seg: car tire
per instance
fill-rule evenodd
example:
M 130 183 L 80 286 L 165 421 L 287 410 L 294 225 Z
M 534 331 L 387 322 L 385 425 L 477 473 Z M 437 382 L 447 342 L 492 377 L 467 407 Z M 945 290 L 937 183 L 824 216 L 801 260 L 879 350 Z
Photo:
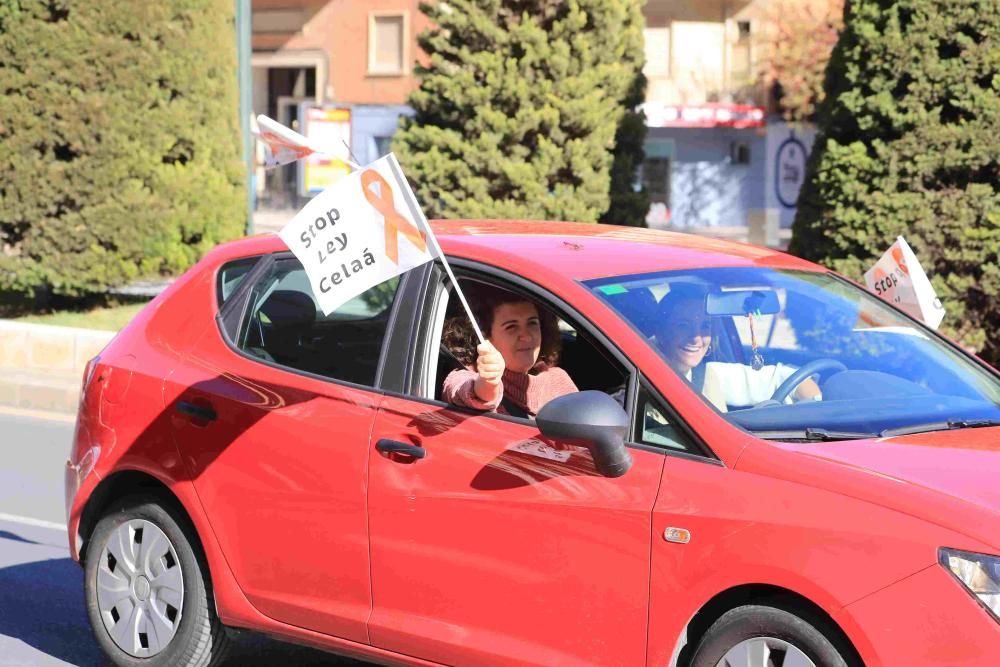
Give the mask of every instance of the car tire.
M 98 644 L 115 665 L 126 667 L 172 665 L 191 667 L 205 667 L 219 662 L 225 653 L 228 638 L 226 630 L 216 615 L 207 568 L 193 529 L 185 517 L 170 503 L 144 497 L 131 497 L 116 503 L 98 522 L 86 547 L 84 588 L 88 616 Z
M 768 667 L 775 665 L 792 664 L 808 667 L 810 661 L 815 667 L 847 667 L 848 663 L 842 653 L 820 628 L 823 623 L 813 619 L 806 620 L 810 615 L 802 612 L 793 613 L 776 607 L 757 605 L 746 605 L 728 611 L 711 625 L 699 643 L 691 662 L 691 667 Z

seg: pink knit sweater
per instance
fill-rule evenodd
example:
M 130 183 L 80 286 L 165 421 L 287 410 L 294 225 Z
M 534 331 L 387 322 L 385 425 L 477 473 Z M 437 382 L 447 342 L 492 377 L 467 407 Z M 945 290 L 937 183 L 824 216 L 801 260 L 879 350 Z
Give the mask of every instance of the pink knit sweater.
M 502 379 L 502 391 L 495 402 L 484 402 L 475 394 L 474 387 L 478 375 L 474 371 L 463 369 L 454 370 L 444 380 L 442 396 L 444 400 L 450 403 L 476 409 L 495 411 L 504 414 L 509 414 L 500 403 L 504 397 L 522 408 L 532 417 L 550 400 L 579 390 L 568 374 L 559 367 L 551 367 L 540 361 L 527 373 L 521 373 L 505 370 Z

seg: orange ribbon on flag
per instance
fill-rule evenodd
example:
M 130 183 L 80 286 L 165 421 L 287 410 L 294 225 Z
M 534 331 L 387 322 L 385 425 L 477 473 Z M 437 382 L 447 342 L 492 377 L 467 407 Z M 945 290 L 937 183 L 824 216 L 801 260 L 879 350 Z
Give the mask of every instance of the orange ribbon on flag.
M 891 255 L 904 275 L 909 276 L 909 271 L 904 259 L 902 248 L 894 245 L 891 250 Z
M 290 141 L 270 131 L 264 130 L 259 133 L 262 140 L 274 147 L 278 147 L 287 149 L 293 152 L 297 159 L 304 158 L 313 152 L 312 149 Z
M 367 201 L 384 217 L 385 227 L 385 254 L 393 263 L 398 264 L 398 234 L 402 233 L 407 238 L 422 252 L 427 251 L 426 238 L 424 233 L 397 212 L 394 203 L 394 194 L 388 182 L 376 170 L 368 169 L 361 173 L 361 182 L 364 195 Z M 380 194 L 376 194 L 370 187 L 377 183 L 380 187 Z

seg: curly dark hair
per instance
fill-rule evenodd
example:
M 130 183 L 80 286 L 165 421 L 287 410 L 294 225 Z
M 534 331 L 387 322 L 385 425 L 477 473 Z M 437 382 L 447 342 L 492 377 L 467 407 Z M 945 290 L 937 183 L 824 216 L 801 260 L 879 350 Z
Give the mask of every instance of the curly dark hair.
M 561 335 L 555 315 L 529 298 L 508 290 L 479 283 L 462 282 L 462 287 L 475 317 L 485 337 L 489 338 L 492 328 L 496 309 L 502 305 L 524 302 L 534 304 L 538 312 L 542 338 L 538 360 L 554 367 L 558 362 L 561 349 Z M 474 368 L 478 356 L 477 351 L 478 339 L 464 309 L 460 309 L 458 313 L 448 317 L 445 322 L 442 338 L 442 343 L 460 363 L 469 368 Z M 452 302 L 460 306 L 459 300 L 453 297 Z

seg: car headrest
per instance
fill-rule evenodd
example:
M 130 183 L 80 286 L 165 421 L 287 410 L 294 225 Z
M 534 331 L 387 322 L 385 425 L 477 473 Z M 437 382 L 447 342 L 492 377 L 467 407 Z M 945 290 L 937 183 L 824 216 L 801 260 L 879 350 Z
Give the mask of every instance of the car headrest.
M 657 303 L 652 293 L 647 288 L 637 288 L 631 290 L 605 295 L 605 299 L 619 312 L 647 335 L 651 333 L 650 329 L 657 318 L 659 314 Z
M 271 322 L 275 327 L 298 326 L 311 325 L 316 320 L 316 307 L 312 297 L 299 291 L 291 290 L 277 290 L 272 292 L 261 306 L 260 310 Z

